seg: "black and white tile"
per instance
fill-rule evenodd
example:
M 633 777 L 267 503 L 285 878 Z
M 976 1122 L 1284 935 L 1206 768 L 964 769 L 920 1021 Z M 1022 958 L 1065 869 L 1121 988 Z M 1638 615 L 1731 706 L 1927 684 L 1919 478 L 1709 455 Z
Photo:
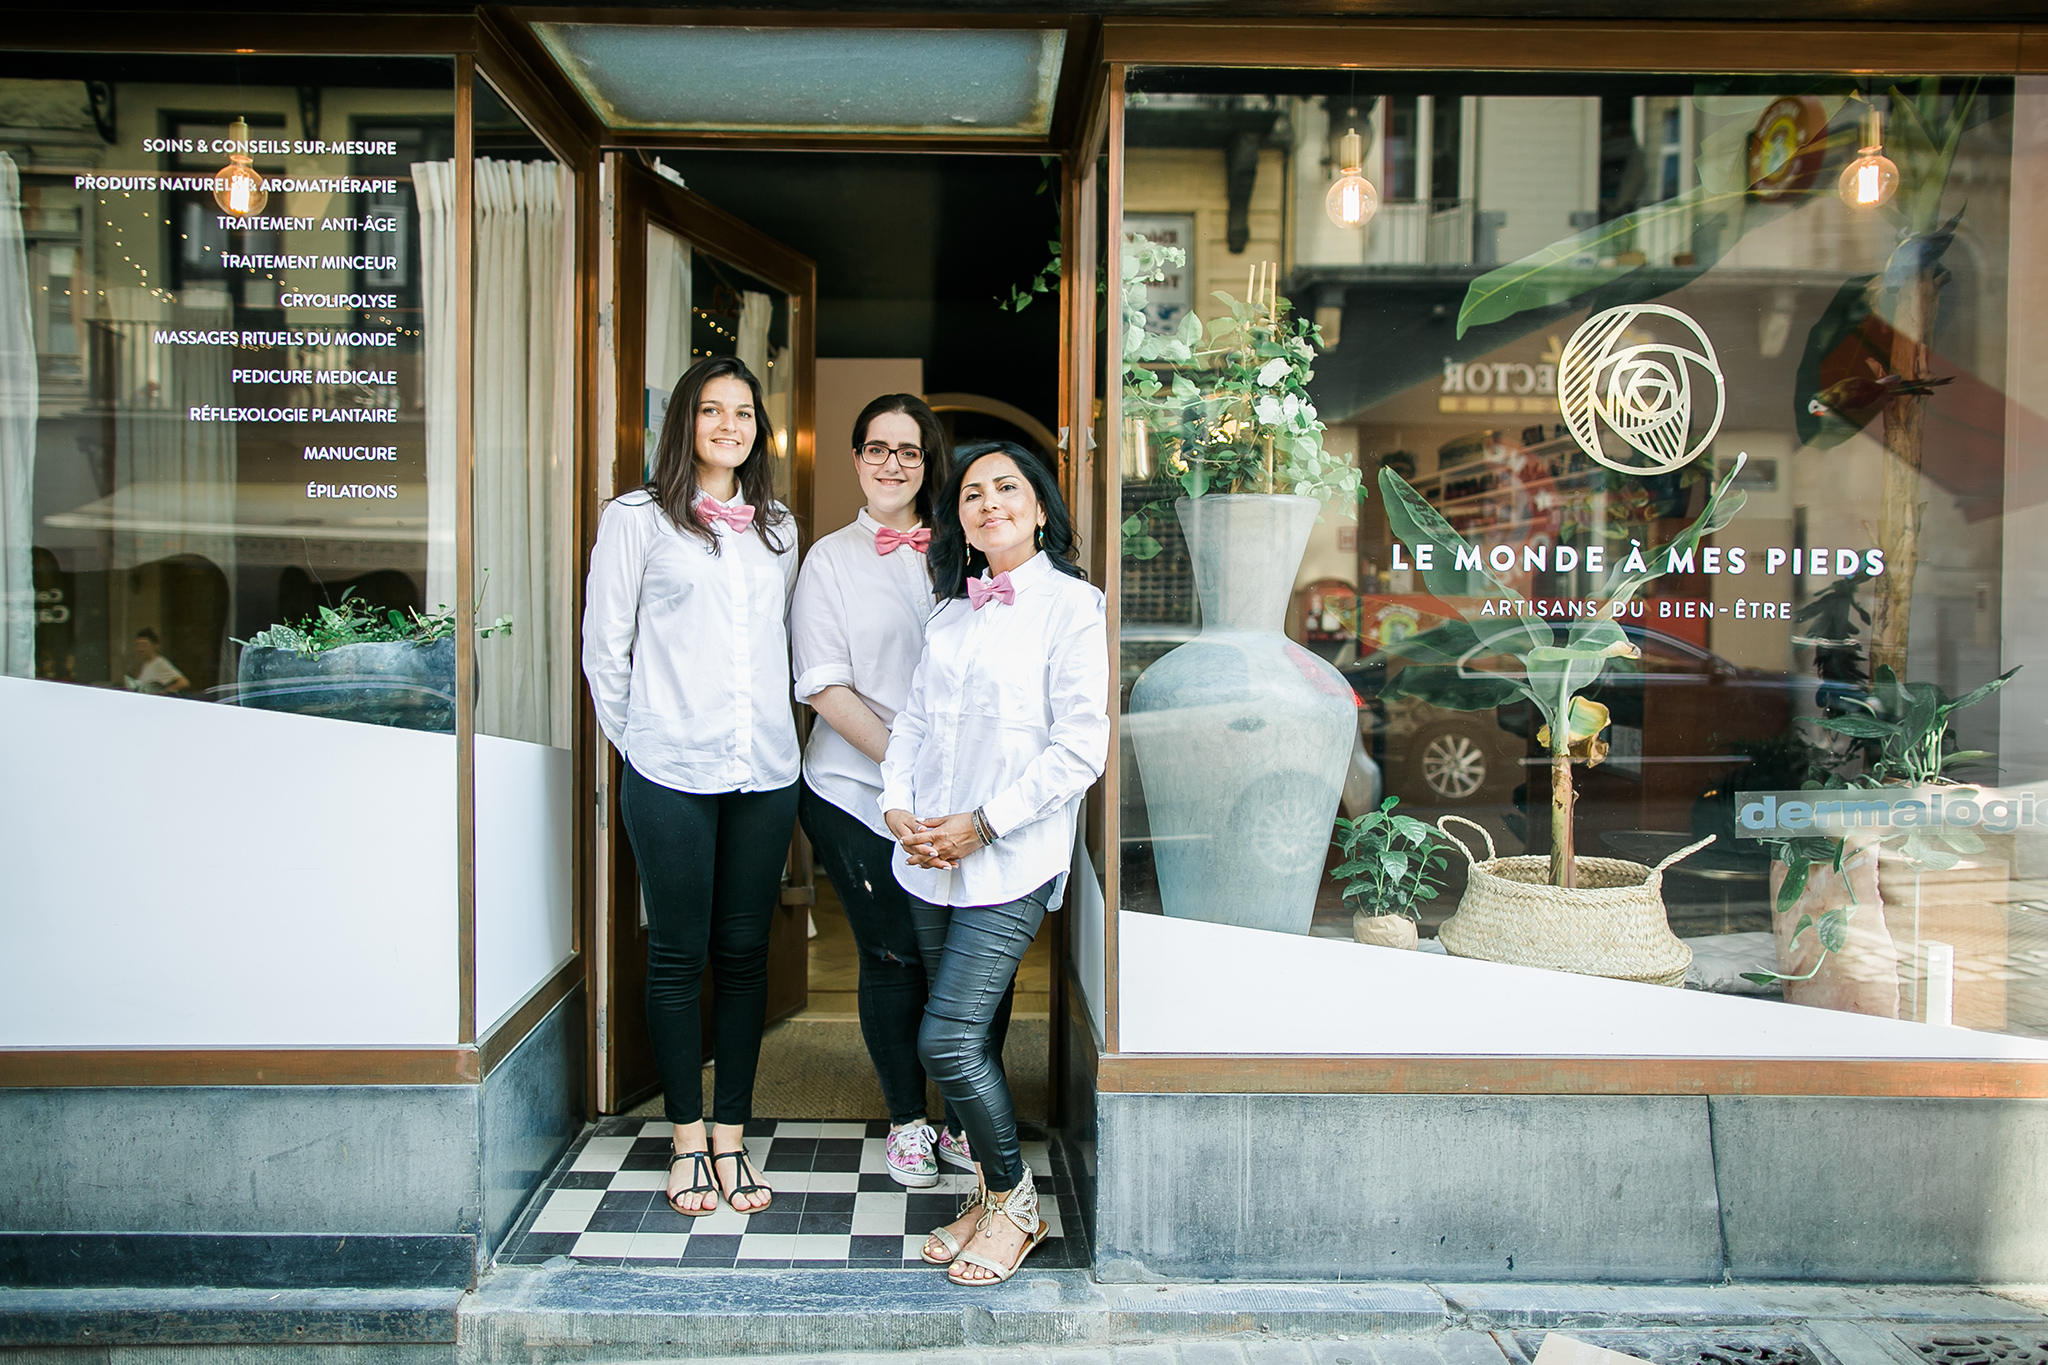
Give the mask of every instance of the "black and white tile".
M 595 1125 L 566 1156 L 496 1259 L 502 1264 L 535 1264 L 563 1255 L 585 1264 L 720 1268 L 929 1268 L 918 1256 L 926 1232 L 953 1219 L 974 1187 L 974 1176 L 942 1164 L 939 1184 L 924 1190 L 906 1190 L 889 1176 L 883 1154 L 888 1123 L 757 1120 L 747 1127 L 748 1154 L 776 1195 L 768 1210 L 738 1214 L 722 1203 L 710 1214 L 695 1219 L 675 1212 L 665 1200 L 671 1129 L 666 1121 L 612 1118 Z M 1057 1268 L 1089 1264 L 1061 1155 L 1045 1141 L 1024 1141 L 1022 1153 L 1033 1171 L 1050 1234 L 1030 1259 L 1033 1266 Z

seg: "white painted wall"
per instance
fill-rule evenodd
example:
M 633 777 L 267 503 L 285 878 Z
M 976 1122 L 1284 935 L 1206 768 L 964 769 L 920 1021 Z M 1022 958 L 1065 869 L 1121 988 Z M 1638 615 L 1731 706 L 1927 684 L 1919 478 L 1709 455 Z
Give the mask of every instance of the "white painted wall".
M 1597 209 L 1600 99 L 1580 97 L 1551 98 L 1498 96 L 1480 98 L 1476 185 L 1481 211 L 1502 211 L 1507 215 L 1500 237 L 1499 260 L 1511 262 L 1577 232 L 1570 222 L 1572 212 Z
M 2048 1041 L 1861 1016 L 1826 1010 L 1349 943 L 1125 912 L 1119 921 L 1119 1050 L 1142 1053 L 1500 1056 L 2048 1058 Z
M 569 749 L 480 735 L 476 736 L 476 992 L 480 1038 L 552 976 L 573 952 L 573 771 Z
M 46 682 L 0 677 L 0 1046 L 223 1047 L 452 1045 L 458 1030 L 455 755 L 453 737 Z
M 851 523 L 864 503 L 850 445 L 852 424 L 870 401 L 884 394 L 903 392 L 923 395 L 923 359 L 821 359 L 816 360 L 815 453 L 811 532 L 816 538 Z

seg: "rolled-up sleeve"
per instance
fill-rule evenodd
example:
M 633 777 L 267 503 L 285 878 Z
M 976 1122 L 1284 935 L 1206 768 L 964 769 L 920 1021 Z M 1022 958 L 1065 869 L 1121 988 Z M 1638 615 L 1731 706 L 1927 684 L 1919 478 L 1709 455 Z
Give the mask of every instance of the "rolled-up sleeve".
M 646 552 L 644 521 L 615 502 L 603 510 L 587 583 L 583 631 L 583 667 L 601 730 L 622 755 L 626 753 L 625 740 L 631 688 L 632 657 L 637 635 L 638 599 Z
M 998 837 L 1057 812 L 1089 789 L 1105 769 L 1110 726 L 1107 707 L 1109 675 L 1104 599 L 1090 592 L 1085 604 L 1077 607 L 1047 666 L 1047 696 L 1051 718 L 1049 746 L 1030 762 L 1016 780 L 982 805 L 984 816 Z
M 805 702 L 831 685 L 853 686 L 855 679 L 840 583 L 827 562 L 828 555 L 814 551 L 799 572 L 791 604 L 790 624 L 795 700 Z

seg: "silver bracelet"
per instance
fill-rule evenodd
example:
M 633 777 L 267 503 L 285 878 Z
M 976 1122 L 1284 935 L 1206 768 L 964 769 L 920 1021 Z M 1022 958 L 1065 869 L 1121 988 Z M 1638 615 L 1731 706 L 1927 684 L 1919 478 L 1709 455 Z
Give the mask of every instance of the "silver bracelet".
M 984 847 L 992 845 L 997 839 L 982 809 L 978 806 L 971 814 L 972 821 Z

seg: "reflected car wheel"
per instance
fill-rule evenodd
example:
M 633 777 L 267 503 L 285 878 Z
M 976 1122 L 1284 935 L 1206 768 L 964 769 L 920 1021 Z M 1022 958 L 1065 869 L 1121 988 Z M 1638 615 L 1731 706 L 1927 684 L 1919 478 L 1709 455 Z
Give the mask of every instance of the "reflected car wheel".
M 1468 732 L 1453 730 L 1441 732 L 1431 737 L 1423 747 L 1419 761 L 1420 774 L 1423 782 L 1433 796 L 1445 801 L 1461 801 L 1471 798 L 1484 787 L 1489 773 L 1489 764 L 1486 752 Z

